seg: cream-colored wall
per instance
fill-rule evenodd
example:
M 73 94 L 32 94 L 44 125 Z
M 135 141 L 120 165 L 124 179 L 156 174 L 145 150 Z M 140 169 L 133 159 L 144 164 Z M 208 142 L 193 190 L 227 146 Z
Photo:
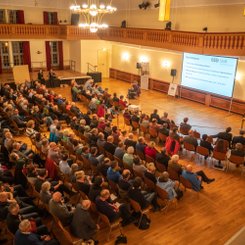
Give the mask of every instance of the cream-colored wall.
M 97 61 L 98 55 L 98 50 L 105 49 L 107 49 L 110 57 L 111 57 L 111 42 L 104 41 L 100 40 L 94 40 L 86 41 L 88 40 L 85 40 L 81 41 L 81 72 L 83 73 L 87 73 L 87 63 L 89 63 L 93 65 L 97 65 L 98 63 L 98 59 Z M 109 58 L 109 68 L 111 64 L 111 59 Z
M 82 72 L 81 65 L 81 41 L 77 40 L 79 41 L 70 41 L 69 43 L 69 47 L 70 59 L 75 61 L 76 63 L 75 67 L 75 71 Z
M 182 53 L 172 52 L 166 51 L 159 49 L 146 49 L 143 47 L 115 44 L 115 42 L 112 46 L 112 68 L 131 73 L 138 74 L 136 67 L 136 63 L 140 61 L 140 57 L 143 56 L 149 60 L 149 67 L 150 77 L 156 79 L 170 83 L 172 80 L 170 73 L 171 68 L 177 69 L 177 75 L 175 78 L 174 82 L 179 83 L 181 82 L 182 60 Z M 238 99 L 245 100 L 245 61 L 239 61 L 237 71 L 237 80 L 235 84 L 234 93 L 233 97 Z M 170 64 L 170 68 L 162 68 L 162 62 L 167 60 Z M 128 61 L 123 60 L 123 57 L 129 57 Z
M 43 24 L 43 13 L 44 11 L 53 12 L 58 12 L 58 19 L 59 21 L 62 20 L 62 23 L 60 24 L 64 24 L 64 22 L 63 21 L 66 20 L 67 22 L 65 24 L 69 24 L 70 22 L 71 15 L 69 9 L 62 9 L 48 8 L 44 8 L 26 7 L 20 6 L 16 7 L 12 6 L 1 5 L 1 2 L 0 4 L 0 9 L 6 9 L 23 10 L 24 12 L 25 23 L 28 24 L 28 23 L 37 24 Z
M 32 66 L 33 68 L 38 67 L 46 68 L 46 58 L 45 41 L 43 40 L 30 40 L 30 46 L 31 58 Z M 40 54 L 37 53 L 39 50 Z
M 241 4 L 239 5 L 228 5 L 210 6 L 190 7 L 186 7 L 172 8 L 171 11 L 172 30 L 193 31 L 202 31 L 203 27 L 208 27 L 208 31 L 213 32 L 240 32 L 245 31 L 245 16 L 243 15 L 245 4 Z M 128 10 L 123 11 L 119 11 L 115 14 L 111 15 L 107 15 L 104 17 L 105 23 L 106 22 L 110 25 L 120 26 L 122 20 L 127 20 L 128 27 L 151 28 L 155 28 L 164 29 L 166 22 L 162 22 L 158 21 L 158 9 L 154 9 L 140 10 L 139 9 L 130 11 Z

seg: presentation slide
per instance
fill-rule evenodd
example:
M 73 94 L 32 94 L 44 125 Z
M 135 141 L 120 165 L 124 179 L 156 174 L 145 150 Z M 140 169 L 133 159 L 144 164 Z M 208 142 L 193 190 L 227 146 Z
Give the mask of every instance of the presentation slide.
M 192 88 L 229 97 L 232 97 L 237 65 L 237 59 L 233 58 L 213 56 L 192 54 L 188 53 L 184 53 L 182 72 L 182 80 L 181 85 Z

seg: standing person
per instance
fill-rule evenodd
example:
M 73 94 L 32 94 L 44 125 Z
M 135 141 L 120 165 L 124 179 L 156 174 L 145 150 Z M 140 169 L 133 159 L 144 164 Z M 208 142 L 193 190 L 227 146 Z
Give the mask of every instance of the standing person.
M 45 84 L 45 79 L 44 78 L 42 69 L 40 69 L 38 73 L 38 80 L 42 83 L 40 84 Z
M 57 75 L 55 73 L 52 69 L 50 69 L 49 74 L 49 79 L 50 87 L 53 88 L 55 87 L 55 80 L 57 79 Z

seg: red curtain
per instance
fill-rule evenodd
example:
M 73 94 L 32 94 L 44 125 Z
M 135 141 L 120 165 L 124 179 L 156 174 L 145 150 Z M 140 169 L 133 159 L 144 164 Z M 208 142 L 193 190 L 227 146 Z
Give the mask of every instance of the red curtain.
M 43 14 L 43 23 L 45 24 L 49 24 L 48 13 L 49 12 L 44 11 Z
M 51 55 L 50 42 L 48 41 L 45 42 L 46 52 L 46 64 L 47 70 L 50 70 L 51 68 Z
M 17 10 L 16 14 L 17 24 L 25 24 L 24 15 L 24 11 L 22 10 Z
M 53 12 L 52 15 L 53 13 L 54 23 L 55 25 L 59 24 L 58 21 L 58 16 L 57 12 Z
M 59 41 L 58 44 L 59 60 L 59 69 L 62 70 L 64 69 L 63 54 L 63 42 L 61 41 Z
M 27 64 L 29 68 L 29 71 L 31 71 L 31 58 L 30 49 L 30 45 L 29 41 L 24 41 L 23 44 L 23 64 Z

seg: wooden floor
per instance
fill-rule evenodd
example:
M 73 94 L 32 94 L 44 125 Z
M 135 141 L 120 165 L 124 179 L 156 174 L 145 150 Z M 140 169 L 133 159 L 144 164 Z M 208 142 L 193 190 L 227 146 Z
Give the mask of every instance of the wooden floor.
M 239 169 L 233 167 L 228 173 L 212 169 L 209 165 L 196 164 L 193 160 L 192 163 L 195 170 L 203 169 L 210 178 L 215 178 L 215 181 L 209 185 L 204 184 L 204 190 L 199 194 L 189 190 L 184 193 L 183 199 L 179 201 L 177 209 L 170 209 L 166 214 L 161 212 L 150 213 L 151 221 L 150 229 L 143 231 L 136 228 L 133 224 L 125 227 L 123 230 L 127 236 L 129 245 L 142 245 L 140 244 L 152 245 L 222 245 L 240 229 L 245 225 L 245 175 L 241 176 Z M 241 122 L 241 116 L 220 110 L 182 99 L 176 99 L 155 91 L 142 91 L 142 94 L 138 100 L 131 100 L 130 103 L 140 105 L 143 112 L 151 113 L 154 108 L 158 109 L 161 115 L 165 110 L 169 113 L 169 117 L 178 123 L 180 123 L 183 117 L 188 116 L 193 127 L 202 133 L 212 134 L 218 132 L 228 126 L 232 126 L 234 134 L 238 133 Z M 110 79 L 105 79 L 100 86 L 104 87 L 108 87 L 110 92 L 115 92 L 126 95 L 130 84 Z M 106 237 L 108 230 L 102 229 L 99 233 L 100 244 L 107 245 L 112 245 L 119 234 L 118 230 L 112 231 L 111 242 L 106 242 Z M 56 88 L 55 92 L 60 93 L 71 101 L 70 88 L 67 88 Z M 118 121 L 114 119 L 114 124 L 119 124 L 120 128 L 124 127 L 121 115 Z M 182 156 L 181 163 L 186 164 L 190 162 L 186 156 Z M 76 104 L 84 111 L 86 110 L 80 101 Z M 62 245 L 67 244 L 62 241 Z M 244 245 L 245 243 L 239 245 Z

